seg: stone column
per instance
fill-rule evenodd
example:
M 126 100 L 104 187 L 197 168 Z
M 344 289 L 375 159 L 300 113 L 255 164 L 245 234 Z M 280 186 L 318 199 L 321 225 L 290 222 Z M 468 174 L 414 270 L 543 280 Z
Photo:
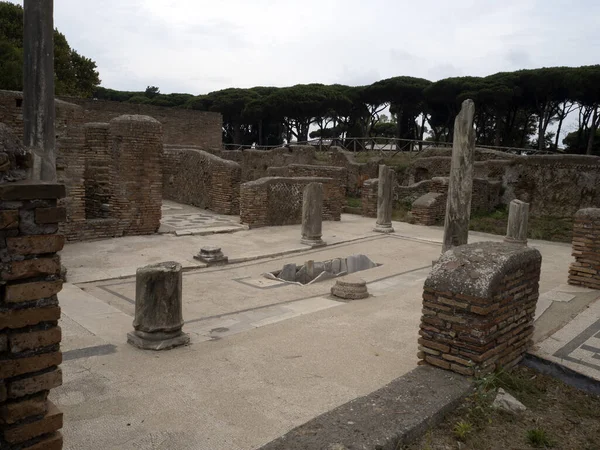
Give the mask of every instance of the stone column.
M 136 291 L 135 316 L 133 324 L 135 331 L 128 333 L 127 338 L 128 343 L 143 349 L 164 350 L 189 343 L 189 336 L 181 331 L 184 323 L 182 315 L 182 268 L 180 264 L 172 261 L 146 266 L 136 270 Z
M 393 203 L 393 191 L 395 171 L 384 165 L 380 165 L 379 168 L 378 194 L 377 205 L 377 217 L 375 232 L 390 233 L 394 232 L 391 221 L 392 217 Z
M 525 202 L 515 199 L 510 202 L 509 209 L 509 214 L 505 242 L 518 244 L 527 245 L 528 220 L 529 212 L 529 204 Z
M 53 15 L 53 0 L 24 0 L 24 33 L 23 100 L 24 144 L 33 154 L 33 166 L 30 179 L 56 182 L 55 127 L 54 85 L 54 74 Z
M 322 235 L 322 220 L 323 198 L 323 187 L 321 183 L 309 183 L 303 190 L 302 228 L 301 244 L 313 246 L 322 246 L 326 243 L 321 239 Z
M 473 127 L 475 108 L 473 100 L 467 99 L 462 103 L 461 110 L 455 119 L 452 158 L 445 220 L 443 246 L 442 253 L 453 247 L 467 244 L 471 205 L 473 178 L 473 160 L 475 144 L 475 131 Z

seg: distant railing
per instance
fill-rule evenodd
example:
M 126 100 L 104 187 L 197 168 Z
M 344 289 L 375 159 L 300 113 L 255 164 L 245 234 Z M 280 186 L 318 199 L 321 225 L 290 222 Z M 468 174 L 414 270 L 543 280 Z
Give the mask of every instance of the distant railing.
M 452 148 L 452 142 L 442 142 L 379 137 L 375 138 L 357 138 L 351 137 L 349 138 L 314 139 L 300 142 L 293 141 L 288 144 L 284 144 L 268 146 L 228 144 L 223 144 L 224 150 L 243 150 L 250 149 L 265 150 L 296 145 L 310 145 L 315 147 L 319 151 L 327 151 L 333 147 L 339 147 L 352 152 L 378 152 L 383 156 L 393 156 L 401 152 L 419 153 L 424 150 L 431 148 Z M 489 149 L 508 153 L 521 155 L 546 154 L 563 154 L 563 152 L 549 149 L 541 150 L 530 148 L 507 147 L 476 144 L 477 148 Z

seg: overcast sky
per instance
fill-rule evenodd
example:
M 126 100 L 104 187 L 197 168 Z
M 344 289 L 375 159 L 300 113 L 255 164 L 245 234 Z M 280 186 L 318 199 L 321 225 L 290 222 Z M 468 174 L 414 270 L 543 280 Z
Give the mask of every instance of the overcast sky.
M 435 80 L 451 76 L 472 75 L 482 76 L 500 71 L 560 65 L 576 66 L 600 63 L 600 1 L 596 0 L 305 0 L 55 0 L 55 26 L 65 34 L 71 46 L 97 62 L 103 86 L 123 90 L 144 90 L 147 85 L 158 85 L 163 93 L 180 92 L 200 94 L 227 87 L 280 86 L 314 82 L 359 85 L 394 76 L 407 75 Z

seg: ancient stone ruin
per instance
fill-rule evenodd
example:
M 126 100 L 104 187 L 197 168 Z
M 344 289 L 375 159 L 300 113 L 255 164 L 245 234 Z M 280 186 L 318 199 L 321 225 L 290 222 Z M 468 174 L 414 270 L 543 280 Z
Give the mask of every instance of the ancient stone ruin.
M 530 346 L 538 294 L 541 263 L 541 256 L 538 250 L 502 243 L 485 242 L 455 247 L 443 254 L 424 283 L 423 302 L 423 312 L 419 335 L 419 358 L 425 363 L 467 375 L 480 375 L 492 372 L 498 368 L 510 368 L 518 363 Z
M 600 209 L 596 208 L 587 208 L 576 212 L 573 233 L 573 249 L 572 254 L 575 258 L 575 262 L 570 267 L 568 280 L 569 284 L 582 286 L 594 289 L 600 289 Z

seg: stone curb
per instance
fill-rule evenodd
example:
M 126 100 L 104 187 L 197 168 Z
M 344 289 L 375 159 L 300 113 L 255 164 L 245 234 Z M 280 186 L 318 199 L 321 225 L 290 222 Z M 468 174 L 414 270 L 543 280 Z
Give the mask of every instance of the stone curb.
M 260 450 L 325 450 L 336 449 L 395 450 L 423 435 L 428 429 L 441 421 L 447 413 L 455 409 L 458 405 L 473 389 L 472 381 L 460 375 L 429 366 L 419 366 L 413 370 L 371 394 L 353 400 L 315 418 L 260 448 Z

